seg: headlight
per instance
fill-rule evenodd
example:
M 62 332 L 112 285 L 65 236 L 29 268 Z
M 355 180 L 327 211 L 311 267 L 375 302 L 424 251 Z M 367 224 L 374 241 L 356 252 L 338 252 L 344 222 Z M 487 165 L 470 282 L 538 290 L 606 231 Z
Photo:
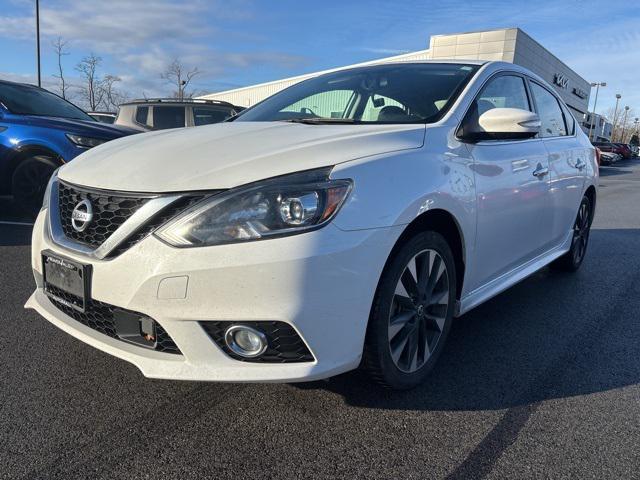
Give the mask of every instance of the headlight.
M 67 133 L 66 135 L 69 140 L 76 145 L 80 147 L 87 148 L 91 148 L 99 145 L 106 142 L 108 140 L 103 139 L 88 137 L 77 135 Z
M 53 173 L 50 178 L 44 193 L 43 202 L 41 209 L 41 211 L 46 209 L 49 207 L 49 203 L 51 194 L 52 185 L 55 180 L 57 177 L 58 172 L 59 168 L 57 168 Z
M 315 229 L 327 224 L 337 213 L 350 191 L 352 184 L 351 180 L 330 180 L 326 178 L 310 181 L 309 174 L 303 173 L 266 181 L 249 186 L 231 190 L 222 194 L 212 196 L 187 210 L 156 232 L 156 236 L 173 246 L 180 247 L 206 246 L 249 241 L 279 236 L 296 234 Z

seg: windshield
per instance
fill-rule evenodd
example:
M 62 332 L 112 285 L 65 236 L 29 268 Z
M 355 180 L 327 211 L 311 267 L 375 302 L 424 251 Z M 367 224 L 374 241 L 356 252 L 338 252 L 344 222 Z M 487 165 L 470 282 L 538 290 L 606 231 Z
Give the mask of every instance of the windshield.
M 10 112 L 17 114 L 47 116 L 69 118 L 90 121 L 96 121 L 83 111 L 74 105 L 58 96 L 43 89 L 25 85 L 15 84 L 0 83 L 0 99 Z
M 434 63 L 382 65 L 341 71 L 323 75 L 294 85 L 270 97 L 236 117 L 233 121 L 301 121 L 305 123 L 427 123 L 436 121 L 443 116 L 462 89 L 477 70 L 478 66 L 455 64 L 440 64 Z

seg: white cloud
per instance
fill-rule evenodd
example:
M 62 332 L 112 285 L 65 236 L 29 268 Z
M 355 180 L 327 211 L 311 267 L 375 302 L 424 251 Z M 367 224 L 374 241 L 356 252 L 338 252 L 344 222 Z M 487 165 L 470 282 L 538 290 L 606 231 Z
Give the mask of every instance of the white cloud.
M 253 13 L 252 0 L 191 0 L 187 2 L 168 0 L 111 0 L 107 2 L 89 2 L 85 0 L 50 0 L 41 4 L 41 30 L 45 47 L 52 39 L 60 36 L 69 42 L 68 48 L 76 58 L 92 52 L 104 59 L 103 71 L 119 76 L 122 80 L 117 86 L 134 96 L 167 94 L 170 89 L 160 78 L 160 74 L 173 59 L 177 58 L 189 69 L 197 66 L 202 72 L 194 81 L 194 88 L 205 89 L 229 85 L 216 80 L 234 71 L 252 66 L 268 65 L 280 67 L 289 67 L 303 62 L 304 58 L 277 52 L 254 52 L 248 53 L 220 50 L 213 47 L 216 39 L 248 35 L 244 29 L 225 30 L 221 25 L 229 25 L 228 19 L 243 25 L 251 21 Z M 34 24 L 33 5 L 22 0 L 13 0 L 16 4 L 16 15 L 0 15 L 0 37 L 32 41 L 33 30 L 24 26 Z M 67 65 L 67 74 L 73 74 L 72 68 Z

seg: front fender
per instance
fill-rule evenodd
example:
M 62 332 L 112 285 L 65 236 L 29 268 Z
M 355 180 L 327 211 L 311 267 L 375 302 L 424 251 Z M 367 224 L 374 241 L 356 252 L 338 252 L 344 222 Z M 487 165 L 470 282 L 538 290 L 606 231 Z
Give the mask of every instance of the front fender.
M 471 167 L 472 159 L 465 155 L 466 149 L 461 149 L 462 155 L 448 154 L 437 154 L 424 149 L 374 157 L 350 162 L 336 166 L 331 174 L 331 178 L 351 178 L 354 182 L 354 188 L 346 203 L 334 221 L 335 225 L 344 230 L 355 230 L 387 227 L 408 224 L 421 214 L 432 209 L 442 209 L 453 215 L 467 234 L 475 231 L 476 200 L 474 175 Z
M 354 182 L 353 191 L 333 223 L 342 230 L 357 230 L 389 227 L 409 224 L 420 215 L 430 210 L 443 210 L 451 214 L 457 222 L 463 238 L 467 261 L 474 251 L 476 224 L 476 196 L 472 160 L 463 144 L 456 145 L 450 142 L 448 147 L 434 145 L 430 148 L 401 152 L 358 160 L 336 166 L 332 172 L 332 178 L 351 178 Z

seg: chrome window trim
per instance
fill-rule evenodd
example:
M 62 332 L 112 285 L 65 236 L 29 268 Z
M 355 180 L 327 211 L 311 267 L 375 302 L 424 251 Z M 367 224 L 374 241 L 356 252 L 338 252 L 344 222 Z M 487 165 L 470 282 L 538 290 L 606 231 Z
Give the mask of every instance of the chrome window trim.
M 180 194 L 153 197 L 132 215 L 108 238 L 97 248 L 93 248 L 70 239 L 65 235 L 62 226 L 59 209 L 59 178 L 52 181 L 47 218 L 48 227 L 46 231 L 53 242 L 67 250 L 97 260 L 103 260 L 117 247 L 148 220 L 170 204 L 184 196 Z

